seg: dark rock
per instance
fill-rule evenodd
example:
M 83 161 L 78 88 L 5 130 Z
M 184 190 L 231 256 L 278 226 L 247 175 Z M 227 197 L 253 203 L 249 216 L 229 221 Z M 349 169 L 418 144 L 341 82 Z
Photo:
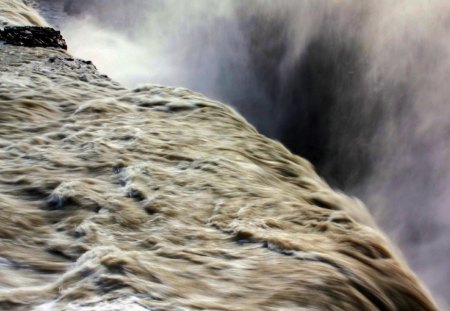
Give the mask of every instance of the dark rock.
M 146 199 L 145 193 L 144 195 L 140 190 L 139 190 L 132 188 L 131 188 L 127 190 L 127 197 L 129 197 L 135 199 L 137 201 L 142 201 Z
M 88 82 L 88 78 L 84 75 L 83 75 L 81 76 L 80 76 L 79 80 L 84 82 Z
M 56 210 L 63 209 L 67 204 L 69 200 L 67 198 L 57 195 L 51 195 L 47 200 L 47 206 L 49 210 Z
M 29 47 L 48 47 L 61 48 L 65 50 L 68 48 L 64 39 L 59 31 L 49 27 L 23 26 L 8 26 L 3 29 L 5 30 L 0 30 L 0 40 L 4 41 L 7 44 Z

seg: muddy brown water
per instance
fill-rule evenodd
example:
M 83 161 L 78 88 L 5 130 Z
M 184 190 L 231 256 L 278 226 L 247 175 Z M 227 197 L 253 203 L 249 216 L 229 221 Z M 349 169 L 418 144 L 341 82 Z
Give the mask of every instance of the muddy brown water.
M 28 48 L 9 45 L 0 45 L 0 310 L 240 310 L 438 310 L 426 290 L 381 231 L 377 228 L 361 202 L 331 189 L 315 172 L 309 162 L 291 153 L 280 144 L 261 135 L 231 108 L 186 89 L 151 85 L 129 90 L 98 72 L 92 63 L 74 58 L 62 50 L 50 48 Z M 0 20 L 2 24 L 46 26 L 46 22 L 33 10 L 17 0 L 0 0 Z

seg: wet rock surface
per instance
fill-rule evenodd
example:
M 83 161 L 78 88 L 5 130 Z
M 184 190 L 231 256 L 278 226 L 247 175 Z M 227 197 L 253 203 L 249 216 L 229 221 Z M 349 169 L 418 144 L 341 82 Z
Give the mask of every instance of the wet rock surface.
M 2 30 L 0 30 L 0 40 L 5 42 L 7 44 L 19 46 L 32 47 L 50 47 L 59 48 L 67 50 L 67 45 L 64 39 L 59 31 L 49 27 L 23 26 L 7 26 Z

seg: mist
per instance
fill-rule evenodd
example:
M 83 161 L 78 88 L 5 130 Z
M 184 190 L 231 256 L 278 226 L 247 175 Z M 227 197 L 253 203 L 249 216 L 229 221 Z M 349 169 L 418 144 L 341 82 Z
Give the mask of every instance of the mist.
M 187 87 L 235 107 L 262 133 L 284 143 L 291 151 L 310 160 L 321 174 L 332 186 L 362 199 L 372 212 L 380 225 L 402 250 L 408 262 L 429 287 L 442 306 L 450 303 L 450 244 L 448 238 L 450 234 L 450 121 L 450 89 L 447 85 L 450 77 L 450 3 L 445 0 L 405 0 L 389 1 L 323 0 L 234 1 L 212 0 L 183 1 L 179 0 L 152 1 L 136 0 L 87 1 L 41 0 L 41 8 L 52 23 L 60 27 L 69 44 L 69 52 L 78 57 L 92 60 L 102 72 L 130 87 L 150 83 Z

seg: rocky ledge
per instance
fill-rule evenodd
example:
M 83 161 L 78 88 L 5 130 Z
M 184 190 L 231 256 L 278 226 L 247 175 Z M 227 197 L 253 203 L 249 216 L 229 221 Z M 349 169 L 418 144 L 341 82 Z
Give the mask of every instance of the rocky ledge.
M 67 51 L 67 45 L 64 39 L 59 31 L 49 27 L 25 26 L 7 26 L 2 30 L 0 30 L 0 40 L 5 42 L 7 44 L 19 46 L 32 47 L 46 47 L 61 48 Z

